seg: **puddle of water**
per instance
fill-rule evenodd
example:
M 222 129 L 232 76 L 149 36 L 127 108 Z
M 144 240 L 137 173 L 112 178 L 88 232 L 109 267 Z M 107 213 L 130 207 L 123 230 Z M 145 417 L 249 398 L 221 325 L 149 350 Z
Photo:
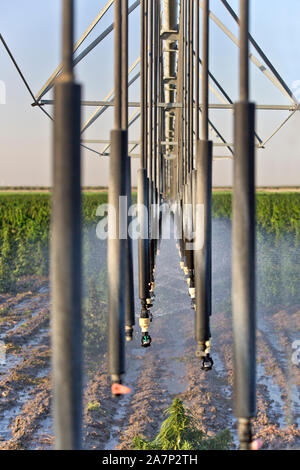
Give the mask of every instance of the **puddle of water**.
M 300 401 L 299 388 L 294 384 L 293 383 L 290 387 L 290 397 L 291 401 L 292 413 L 293 414 L 295 423 L 300 430 Z
M 23 405 L 31 398 L 29 392 L 33 390 L 34 386 L 25 386 L 24 389 L 18 392 L 18 398 L 16 404 L 12 407 L 5 409 L 0 415 L 0 441 L 6 441 L 11 439 L 12 435 L 11 431 L 10 426 L 16 417 L 21 413 Z
M 42 420 L 39 424 L 39 426 L 32 436 L 32 439 L 31 450 L 36 450 L 40 449 L 47 450 L 51 450 L 52 446 L 48 444 L 41 442 L 42 437 L 46 437 L 48 438 L 54 436 L 53 425 L 53 421 L 52 416 L 48 416 Z
M 41 328 L 38 333 L 38 335 L 34 337 L 23 346 L 21 351 L 16 353 L 7 352 L 5 362 L 0 364 L 0 381 L 6 379 L 12 370 L 23 362 L 24 359 L 28 352 L 31 348 L 39 346 L 43 341 L 49 334 L 49 328 Z
M 220 356 L 218 352 L 213 349 L 213 346 L 212 348 L 212 355 L 214 362 L 214 363 L 213 367 L 218 376 L 225 379 L 227 382 L 227 378 L 226 369 Z M 225 398 L 227 399 L 231 399 L 232 397 L 233 392 L 232 388 L 228 385 L 224 385 L 222 388 L 222 392 Z
M 279 425 L 280 428 L 284 428 L 286 425 L 286 419 L 284 415 L 283 408 L 282 392 L 278 384 L 275 384 L 272 377 L 266 374 L 265 368 L 263 364 L 257 363 L 256 367 L 257 369 L 257 383 L 265 385 L 267 388 L 269 399 L 268 403 L 269 405 L 269 410 L 268 414 L 273 413 L 276 417 L 276 421 Z
M 218 376 L 227 381 L 226 369 L 222 360 L 218 352 L 212 348 L 212 354 L 214 362 L 214 369 Z M 227 410 L 230 421 L 231 426 L 230 427 L 230 431 L 232 435 L 234 444 L 237 449 L 239 446 L 239 441 L 238 434 L 236 426 L 236 418 L 232 408 L 228 407 Z M 233 400 L 233 388 L 228 385 L 223 384 L 222 387 L 222 395 L 226 398 L 224 399 Z
M 12 437 L 11 433 L 10 426 L 15 418 L 21 413 L 23 405 L 27 403 L 32 397 L 32 393 L 36 385 L 30 385 L 28 386 L 24 386 L 23 390 L 18 391 L 17 397 L 15 403 L 12 407 L 7 408 L 0 413 L 0 440 L 4 441 L 8 440 Z M 42 369 L 36 373 L 35 378 L 44 378 L 49 374 L 50 368 L 48 367 L 43 369 Z

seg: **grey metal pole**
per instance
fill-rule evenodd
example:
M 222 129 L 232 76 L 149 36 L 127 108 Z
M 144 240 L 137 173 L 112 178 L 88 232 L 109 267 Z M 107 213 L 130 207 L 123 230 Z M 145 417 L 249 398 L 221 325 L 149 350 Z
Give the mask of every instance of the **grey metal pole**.
M 240 0 L 240 13 L 241 17 L 240 24 L 240 101 L 249 101 L 249 42 L 248 38 L 249 26 L 249 0 Z
M 187 180 L 187 176 L 188 170 L 187 172 L 188 150 L 188 0 L 184 0 L 184 38 L 185 36 L 184 45 L 184 180 L 184 185 Z
M 188 141 L 187 148 L 187 177 L 190 172 L 191 168 L 191 147 L 192 143 L 190 138 L 191 136 L 191 105 L 192 101 L 191 96 L 192 96 L 191 81 L 191 49 L 190 45 L 191 41 L 191 8 L 192 2 L 191 0 L 187 0 L 188 3 L 187 8 L 187 15 L 188 13 L 187 22 L 187 143 Z M 187 184 L 187 179 L 186 182 Z
M 194 167 L 193 157 L 194 151 L 193 152 L 194 131 L 194 56 L 193 52 L 194 46 L 193 48 L 194 40 L 194 0 L 190 0 L 190 10 L 189 27 L 190 31 L 189 38 L 189 66 L 190 70 L 189 75 L 189 88 L 190 92 L 189 99 L 190 100 L 189 105 L 189 130 L 190 152 L 189 158 L 190 162 L 189 166 L 190 172 Z
M 157 140 L 158 136 L 157 128 L 158 113 L 158 109 L 157 105 L 158 101 L 158 63 L 159 57 L 158 53 L 159 41 L 158 16 L 159 12 L 158 7 L 158 2 L 154 2 L 154 35 L 153 40 L 154 62 L 153 70 L 154 76 L 154 91 L 153 104 L 154 110 L 153 115 L 154 123 L 153 135 L 154 149 L 154 176 L 155 198 L 155 203 L 158 204 L 157 192 L 158 186 L 157 182 L 157 178 L 158 146 Z
M 209 0 L 204 0 L 203 7 L 202 44 L 202 113 L 201 140 L 197 142 L 197 181 L 196 185 L 197 189 L 196 196 L 196 248 L 194 253 L 195 261 L 195 278 L 196 300 L 195 331 L 196 340 L 198 344 L 197 356 L 202 358 L 202 370 L 211 370 L 213 362 L 210 356 L 210 335 L 209 318 L 211 314 L 211 264 L 212 206 L 212 142 L 208 140 L 208 128 L 209 124 L 208 107 L 208 89 L 209 47 Z
M 147 172 L 147 176 L 149 176 L 148 148 L 148 119 L 149 113 L 148 115 L 149 110 L 148 105 L 148 4 L 149 0 L 144 0 L 144 44 L 143 42 L 144 48 L 144 87 L 145 99 L 144 103 L 145 109 L 144 114 L 145 112 L 145 125 L 144 129 L 145 141 L 145 157 Z
M 140 8 L 141 8 L 140 14 L 141 31 L 140 50 L 141 60 L 140 64 L 141 68 L 140 95 L 141 95 L 141 120 L 140 135 L 141 147 L 140 168 L 138 171 L 138 202 L 139 210 L 138 212 L 141 235 L 138 240 L 139 277 L 139 297 L 141 301 L 141 312 L 139 322 L 142 332 L 142 339 L 141 343 L 144 348 L 151 345 L 151 339 L 148 333 L 150 323 L 150 319 L 147 304 L 147 300 L 149 296 L 150 268 L 149 263 L 149 216 L 145 212 L 145 208 L 149 208 L 149 193 L 147 173 L 147 142 L 146 137 L 147 127 L 147 121 L 146 117 L 147 109 L 147 91 L 145 85 L 146 59 L 146 49 L 145 45 L 146 41 L 146 30 L 145 13 L 146 9 L 145 0 L 141 0 Z
M 141 237 L 139 239 L 139 274 L 140 278 L 139 287 L 139 295 L 141 302 L 141 312 L 139 322 L 142 332 L 142 336 L 141 343 L 142 347 L 148 347 L 151 343 L 151 339 L 149 335 L 150 318 L 149 311 L 147 304 L 147 300 L 149 297 L 150 268 L 149 261 L 149 224 L 148 226 L 149 217 L 147 209 L 149 204 L 149 193 L 147 173 L 147 169 L 138 169 L 138 202 L 139 210 L 138 214 L 141 233 Z
M 154 286 L 154 274 L 155 252 L 155 245 L 153 235 L 154 231 L 154 227 L 152 227 L 152 222 L 154 222 L 151 215 L 152 213 L 152 205 L 154 202 L 154 198 L 153 177 L 154 173 L 153 168 L 153 160 L 154 162 L 153 153 L 153 25 L 154 13 L 153 11 L 154 7 L 153 2 L 154 1 L 150 0 L 149 13 L 149 64 L 148 68 L 149 72 L 149 119 L 148 125 L 149 133 L 149 166 L 148 164 L 149 172 L 149 231 L 150 267 L 150 293 L 153 292 Z
M 195 74 L 195 129 L 196 143 L 199 139 L 199 98 L 200 92 L 199 75 L 200 41 L 200 30 L 199 26 L 200 14 L 200 8 L 199 1 L 196 1 L 196 24 L 195 33 L 196 37 L 195 56 L 196 67 Z
M 115 106 L 114 111 L 115 127 L 111 132 L 111 146 L 109 192 L 108 237 L 108 299 L 109 311 L 108 334 L 109 364 L 109 370 L 112 384 L 121 383 L 121 377 L 125 370 L 125 314 L 126 284 L 124 280 L 126 276 L 126 256 L 124 256 L 127 247 L 126 238 L 120 234 L 127 226 L 127 210 L 120 206 L 120 197 L 127 195 L 128 188 L 126 183 L 128 143 L 127 131 L 122 129 L 122 43 L 121 0 L 115 0 L 115 59 L 114 68 L 115 90 Z
M 53 354 L 52 359 L 54 394 L 54 412 L 55 446 L 57 450 L 81 449 L 82 393 L 82 351 L 81 328 L 81 189 L 80 176 L 81 172 L 80 157 L 80 111 L 81 87 L 74 83 L 73 66 L 73 38 L 74 4 L 72 0 L 63 0 L 63 73 L 55 85 L 54 130 L 53 183 L 51 226 L 52 239 L 51 244 L 51 317 Z
M 140 22 L 141 33 L 140 44 L 140 85 L 141 83 L 140 90 L 140 112 L 141 116 L 140 121 L 140 125 L 141 155 L 140 164 L 141 168 L 146 168 L 146 164 L 145 157 L 146 159 L 145 144 L 145 137 L 144 133 L 145 125 L 145 90 L 144 86 L 145 64 L 146 59 L 145 54 L 145 45 L 144 47 L 145 39 L 145 33 L 144 10 L 144 1 L 146 0 L 141 0 L 140 5 L 140 17 L 141 15 Z
M 153 178 L 153 2 L 154 1 L 150 0 L 149 15 L 149 63 L 148 67 L 149 73 L 149 100 L 148 98 L 149 106 L 149 120 L 148 124 L 149 132 L 149 174 L 150 184 Z M 152 189 L 152 185 L 150 185 L 150 203 L 152 203 L 152 196 L 153 198 Z
M 241 41 L 240 56 L 240 102 L 235 104 L 235 130 L 234 186 L 233 199 L 233 266 L 232 274 L 233 278 L 232 291 L 234 347 L 234 370 L 235 412 L 237 417 L 240 443 L 240 449 L 245 450 L 251 449 L 252 434 L 251 427 L 251 417 L 255 416 L 256 410 L 255 396 L 256 392 L 255 365 L 256 361 L 255 352 L 255 330 L 256 326 L 255 313 L 255 150 L 254 139 L 255 117 L 255 104 L 248 102 L 249 92 L 248 39 L 249 21 L 249 0 L 240 0 L 240 37 Z
M 179 47 L 178 56 L 177 79 L 177 88 L 176 95 L 178 103 L 183 103 L 184 89 L 183 91 L 184 81 L 184 7 L 183 2 L 180 7 L 179 34 Z M 183 198 L 182 197 L 183 169 L 183 133 L 184 111 L 183 106 L 180 108 L 176 109 L 176 119 L 177 129 L 176 139 L 178 143 L 177 147 L 178 157 L 178 185 L 179 199 Z
M 188 171 L 186 185 L 187 183 L 187 204 L 192 204 L 192 184 L 191 171 L 193 167 L 193 115 L 194 111 L 193 98 L 194 81 L 193 77 L 194 73 L 193 60 L 193 47 L 194 25 L 194 0 L 189 0 L 188 13 L 189 11 L 188 26 L 188 91 L 188 142 Z M 192 250 L 187 249 L 185 250 L 187 273 L 187 281 L 190 289 L 194 289 L 194 258 Z M 192 223 L 192 216 L 190 221 Z M 194 291 L 189 290 L 190 293 Z M 192 240 L 188 241 L 192 243 Z
M 123 130 L 127 131 L 127 139 L 128 137 L 128 0 L 122 0 L 122 126 Z M 134 290 L 133 261 L 132 241 L 127 232 L 127 245 L 126 280 L 126 300 L 125 323 L 125 336 L 127 341 L 132 341 L 133 327 L 135 323 L 135 313 Z M 131 159 L 127 154 L 127 169 L 126 173 L 127 193 L 127 204 L 129 208 L 132 204 L 131 187 Z M 132 221 L 128 216 L 127 225 Z
M 209 0 L 204 0 L 203 5 L 203 12 L 202 35 L 202 93 L 202 131 L 201 136 L 202 140 L 208 140 L 209 119 L 208 114 L 209 88 L 208 84 L 209 70 Z

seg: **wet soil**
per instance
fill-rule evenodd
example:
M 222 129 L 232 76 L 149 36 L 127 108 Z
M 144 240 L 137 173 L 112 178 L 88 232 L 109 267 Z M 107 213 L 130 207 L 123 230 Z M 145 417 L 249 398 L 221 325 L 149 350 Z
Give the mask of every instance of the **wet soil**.
M 231 430 L 234 440 L 233 449 L 237 446 L 236 423 L 234 415 L 231 318 L 226 310 L 215 313 L 212 318 L 212 355 L 215 363 L 212 372 L 203 372 L 195 353 L 196 345 L 194 339 L 194 314 L 188 294 L 188 287 L 180 267 L 175 241 L 163 241 L 157 261 L 155 297 L 151 327 L 152 345 L 147 349 L 141 348 L 139 327 L 135 327 L 134 340 L 126 345 L 126 363 L 127 371 L 123 382 L 133 390 L 129 395 L 119 398 L 111 398 L 107 369 L 107 358 L 105 350 L 96 372 L 86 378 L 84 394 L 84 417 L 83 440 L 86 449 L 130 449 L 134 438 L 138 433 L 152 440 L 158 432 L 164 418 L 162 413 L 171 403 L 174 397 L 179 397 L 190 408 L 207 435 L 212 435 L 226 428 Z M 5 343 L 6 361 L 0 364 L 0 449 L 52 449 L 54 440 L 52 428 L 49 323 L 49 292 L 47 284 L 44 280 L 32 288 L 16 296 L 0 296 L 0 340 Z M 292 360 L 292 342 L 300 338 L 299 305 L 288 310 L 277 306 L 271 312 L 258 312 L 257 356 L 257 417 L 254 422 L 255 435 L 262 438 L 266 449 L 300 448 L 300 368 Z M 220 276 L 224 274 L 219 265 Z

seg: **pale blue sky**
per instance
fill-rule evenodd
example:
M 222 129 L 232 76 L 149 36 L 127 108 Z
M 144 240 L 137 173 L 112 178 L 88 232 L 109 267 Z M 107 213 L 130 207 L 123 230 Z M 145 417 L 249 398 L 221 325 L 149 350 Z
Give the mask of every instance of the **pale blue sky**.
M 6 85 L 6 105 L 0 105 L 1 130 L 0 135 L 0 185 L 51 185 L 51 145 L 52 127 L 50 121 L 37 109 L 30 108 L 31 100 L 1 45 L 0 50 L 0 78 Z M 0 0 L 0 31 L 7 41 L 35 94 L 60 62 L 60 22 L 61 0 Z M 300 54 L 299 50 L 300 30 L 299 24 L 300 12 L 300 0 L 251 0 L 251 33 L 290 87 L 295 80 L 300 80 Z M 300 117 L 298 112 L 268 145 L 267 149 L 257 151 L 257 184 L 262 185 L 300 185 Z M 76 78 L 84 85 L 83 99 L 103 99 L 113 84 L 113 36 L 111 33 L 76 69 Z M 238 49 L 211 21 L 211 70 L 234 100 L 238 98 Z M 288 102 L 255 66 L 251 65 L 251 98 L 261 104 L 288 104 Z M 83 151 L 83 180 L 85 185 L 106 185 L 108 172 L 108 158 L 101 158 L 91 153 Z M 105 4 L 105 0 L 76 0 L 76 39 L 85 30 Z M 257 131 L 264 140 L 289 113 L 260 110 L 257 116 Z M 85 134 L 86 138 L 109 138 L 109 132 L 112 125 L 112 110 L 105 113 Z M 139 7 L 130 17 L 130 64 L 139 54 Z M 211 111 L 211 117 L 228 140 L 232 142 L 232 113 L 228 111 Z M 214 184 L 226 185 L 231 183 L 232 163 L 228 160 L 214 163 Z M 219 0 L 211 0 L 211 10 L 238 36 L 237 27 Z M 98 35 L 112 22 L 113 12 L 112 7 L 109 12 L 100 22 L 88 39 L 86 45 Z M 130 92 L 130 99 L 139 99 L 138 83 Z M 139 127 L 138 122 L 130 132 L 130 138 L 136 138 Z M 92 112 L 93 108 L 84 108 L 82 121 Z M 232 7 L 238 12 L 238 0 L 229 0 Z M 216 148 L 215 155 L 225 154 L 222 149 Z M 137 165 L 136 161 L 133 167 L 134 182 Z M 215 96 L 211 95 L 211 102 L 219 102 Z

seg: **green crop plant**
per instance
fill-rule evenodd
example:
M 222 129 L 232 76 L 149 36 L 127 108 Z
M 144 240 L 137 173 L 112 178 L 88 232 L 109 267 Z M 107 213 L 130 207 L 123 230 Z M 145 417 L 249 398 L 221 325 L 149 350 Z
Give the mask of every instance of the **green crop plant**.
M 175 398 L 172 404 L 164 413 L 168 418 L 162 423 L 160 431 L 154 440 L 146 440 L 139 435 L 134 438 L 133 443 L 134 450 L 229 450 L 232 445 L 233 440 L 230 431 L 226 429 L 220 432 L 215 437 L 207 437 L 205 433 L 199 429 L 197 421 L 189 410 L 185 408 L 181 400 Z

